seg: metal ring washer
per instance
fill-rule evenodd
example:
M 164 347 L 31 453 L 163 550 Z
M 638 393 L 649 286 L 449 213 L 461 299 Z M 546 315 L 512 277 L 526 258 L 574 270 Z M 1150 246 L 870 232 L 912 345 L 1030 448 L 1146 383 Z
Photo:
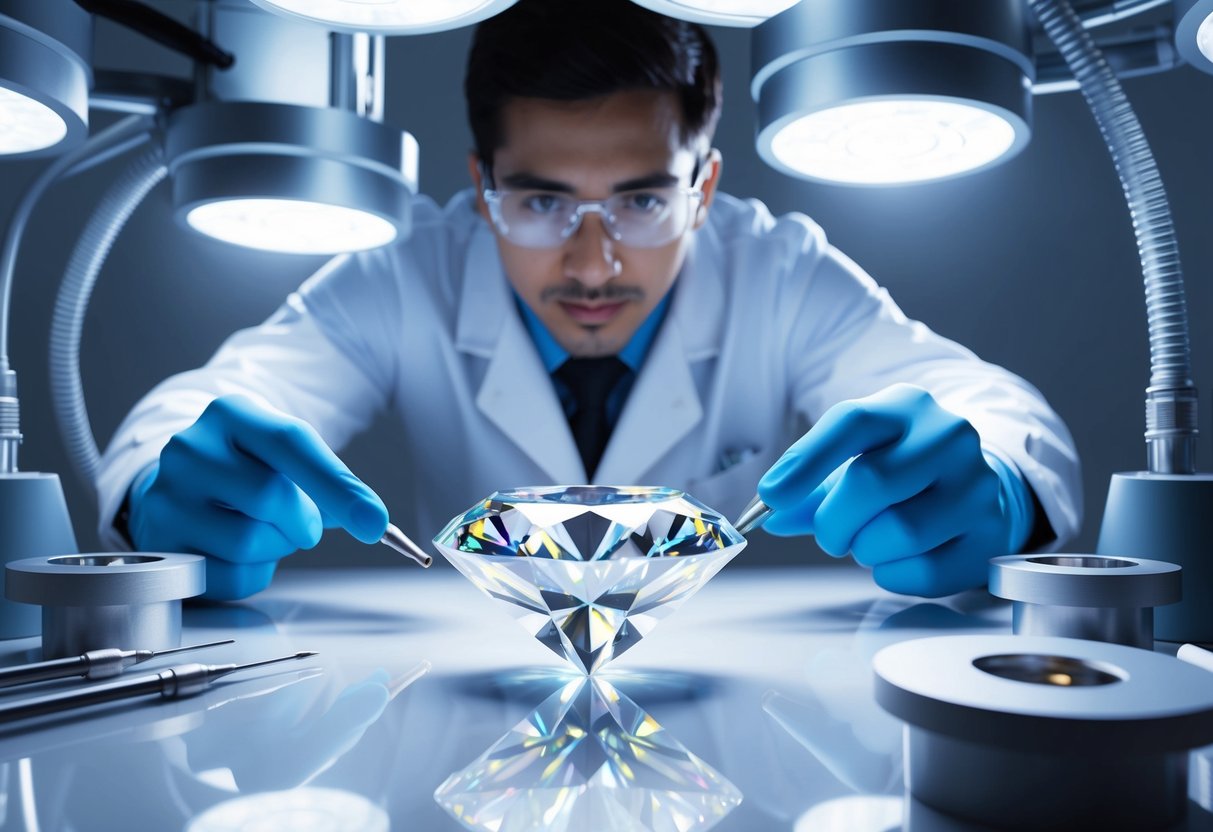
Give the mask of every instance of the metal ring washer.
M 1138 558 L 1077 554 L 1003 556 L 991 559 L 989 571 L 989 590 L 993 595 L 1013 601 L 1013 631 L 1020 635 L 1073 637 L 1124 644 L 1149 649 L 1153 647 L 1153 607 L 1178 602 L 1182 593 L 1182 569 L 1173 563 Z

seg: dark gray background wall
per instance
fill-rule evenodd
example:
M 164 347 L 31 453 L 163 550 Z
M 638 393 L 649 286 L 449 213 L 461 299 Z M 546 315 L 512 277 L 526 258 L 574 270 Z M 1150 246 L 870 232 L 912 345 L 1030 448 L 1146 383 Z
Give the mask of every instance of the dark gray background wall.
M 991 171 L 949 182 L 898 189 L 857 190 L 801 183 L 765 167 L 753 148 L 753 106 L 748 98 L 749 36 L 744 30 L 716 29 L 726 76 L 726 109 L 717 140 L 725 159 L 723 187 L 734 194 L 762 198 L 775 212 L 804 211 L 824 226 L 831 240 L 885 285 L 907 313 L 1029 379 L 1044 392 L 1074 432 L 1084 464 L 1085 526 L 1072 551 L 1093 548 L 1110 473 L 1143 467 L 1143 392 L 1148 373 L 1143 294 L 1130 223 L 1113 169 L 1089 114 L 1076 92 L 1038 98 L 1032 143 L 1019 157 Z M 139 209 L 107 262 L 87 323 L 82 366 L 94 427 L 103 445 L 136 399 L 162 378 L 205 361 L 227 333 L 263 320 L 323 259 L 255 253 L 204 239 L 174 225 L 163 185 Z M 1187 68 L 1125 84 L 1155 149 L 1174 206 L 1188 283 L 1195 365 L 1202 403 L 1201 461 L 1213 465 L 1209 391 L 1213 370 L 1213 285 L 1213 77 Z M 84 220 L 121 165 L 111 163 L 53 191 L 39 207 L 22 250 L 15 288 L 12 359 L 21 376 L 25 434 L 22 468 L 62 474 L 81 548 L 96 549 L 96 515 L 69 469 L 51 415 L 46 364 L 49 321 L 58 279 Z M 470 30 L 390 41 L 387 121 L 411 131 L 421 143 L 423 191 L 442 201 L 466 184 L 465 154 L 471 142 L 463 119 L 462 66 Z M 385 419 L 342 453 L 350 466 L 394 506 L 409 498 L 392 475 L 392 451 L 400 442 Z M 97 66 L 186 74 L 189 68 L 173 55 L 102 22 L 97 33 Z M 330 533 L 317 551 L 291 558 L 290 565 L 388 562 L 387 552 L 359 546 L 340 533 Z M 42 165 L 0 161 L 0 222 Z M 749 564 L 825 558 L 806 540 L 780 546 L 759 540 L 741 560 Z M 114 116 L 95 113 L 94 125 L 108 124 Z

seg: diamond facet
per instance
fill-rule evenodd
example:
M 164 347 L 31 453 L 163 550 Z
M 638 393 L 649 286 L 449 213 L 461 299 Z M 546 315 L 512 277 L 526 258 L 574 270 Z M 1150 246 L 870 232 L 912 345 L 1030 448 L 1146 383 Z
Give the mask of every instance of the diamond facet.
M 602 679 L 596 677 L 574 680 L 555 693 L 466 768 L 452 775 L 435 791 L 435 800 L 458 821 L 471 829 L 501 832 L 541 829 L 551 832 L 578 832 L 582 830 L 675 830 L 693 832 L 709 829 L 741 803 L 742 795 L 734 785 L 668 735 L 652 717 Z
M 495 493 L 452 520 L 433 542 L 446 558 L 485 593 L 508 603 L 515 618 L 537 639 L 585 673 L 592 673 L 648 635 L 658 622 L 699 589 L 745 546 L 746 541 L 726 519 L 679 490 L 651 487 L 568 486 L 519 489 Z

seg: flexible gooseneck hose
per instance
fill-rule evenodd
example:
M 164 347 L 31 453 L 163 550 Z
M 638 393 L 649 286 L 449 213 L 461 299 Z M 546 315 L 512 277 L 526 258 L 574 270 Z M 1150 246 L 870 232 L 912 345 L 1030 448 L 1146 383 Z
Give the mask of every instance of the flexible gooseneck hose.
M 1146 400 L 1146 434 L 1150 472 L 1185 474 L 1194 472 L 1197 429 L 1197 392 L 1192 380 L 1188 318 L 1178 247 L 1167 196 L 1146 136 L 1117 78 L 1067 0 L 1030 0 L 1031 8 L 1075 76 L 1095 118 L 1112 157 L 1129 207 L 1144 275 L 1151 358 L 1151 377 Z
M 51 389 L 56 419 L 71 461 L 83 484 L 95 497 L 95 483 L 100 464 L 100 455 L 89 418 L 81 379 L 79 359 L 83 327 L 93 288 L 115 240 L 136 208 L 151 189 L 165 178 L 167 171 L 162 143 L 154 139 L 109 188 L 91 215 L 73 251 L 57 296 L 52 322 L 50 349 Z
M 151 122 L 146 116 L 130 116 L 99 132 L 79 147 L 62 155 L 45 168 L 23 195 L 14 212 L 5 233 L 3 247 L 0 251 L 0 475 L 17 472 L 17 449 L 23 437 L 20 430 L 19 403 L 16 372 L 10 367 L 8 351 L 12 288 L 18 254 L 25 230 L 36 206 L 49 188 L 69 172 L 89 160 L 104 155 L 112 149 L 129 144 L 133 139 L 149 129 Z

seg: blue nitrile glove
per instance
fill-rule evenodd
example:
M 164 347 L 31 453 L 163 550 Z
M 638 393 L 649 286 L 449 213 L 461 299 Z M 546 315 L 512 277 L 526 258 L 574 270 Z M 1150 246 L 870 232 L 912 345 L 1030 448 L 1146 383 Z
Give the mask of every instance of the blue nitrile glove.
M 891 591 L 910 595 L 939 596 L 986 584 L 988 559 L 1021 550 L 1033 525 L 1033 505 L 1025 483 L 1009 463 L 982 448 L 978 433 L 968 421 L 942 408 L 925 389 L 899 383 L 866 398 L 839 403 L 831 409 L 771 467 L 759 483 L 758 494 L 774 512 L 763 525 L 769 533 L 788 536 L 812 533 L 823 550 L 838 558 L 850 552 L 858 563 L 872 569 L 875 583 Z
M 192 426 L 172 437 L 160 455 L 158 464 L 131 489 L 129 531 L 137 550 L 207 554 L 207 598 L 240 599 L 266 588 L 280 559 L 298 550 L 315 547 L 325 527 L 341 526 L 365 544 L 379 541 L 386 529 L 389 514 L 379 497 L 344 465 L 311 426 L 302 421 L 262 407 L 241 395 L 216 398 Z

